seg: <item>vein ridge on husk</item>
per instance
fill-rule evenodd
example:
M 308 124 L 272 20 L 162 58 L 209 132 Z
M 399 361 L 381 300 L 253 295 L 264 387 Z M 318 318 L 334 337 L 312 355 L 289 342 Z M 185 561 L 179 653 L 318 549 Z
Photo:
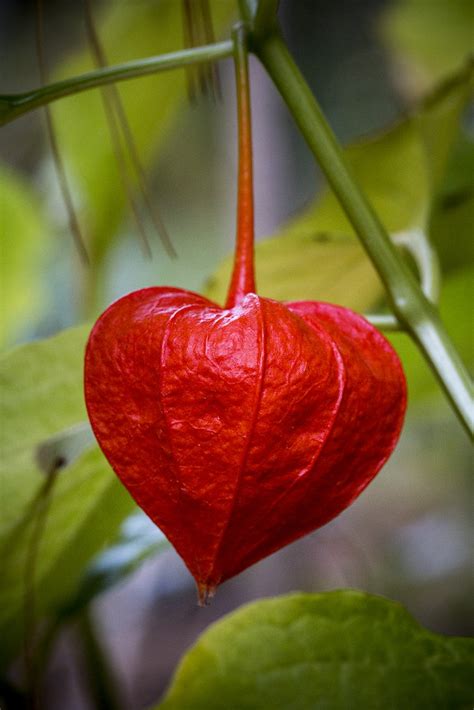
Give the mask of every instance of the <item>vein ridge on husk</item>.
M 218 559 L 221 554 L 224 547 L 225 539 L 231 523 L 233 515 L 235 511 L 244 471 L 247 464 L 253 438 L 258 419 L 258 415 L 262 400 L 264 379 L 266 367 L 266 330 L 264 312 L 262 307 L 260 298 L 256 296 L 256 301 L 258 308 L 260 328 L 259 332 L 261 337 L 256 340 L 260 343 L 258 359 L 258 366 L 256 370 L 256 390 L 252 415 L 246 441 L 236 478 L 236 483 L 230 507 L 229 515 L 216 548 L 213 565 L 211 571 L 210 576 L 211 578 L 217 565 Z

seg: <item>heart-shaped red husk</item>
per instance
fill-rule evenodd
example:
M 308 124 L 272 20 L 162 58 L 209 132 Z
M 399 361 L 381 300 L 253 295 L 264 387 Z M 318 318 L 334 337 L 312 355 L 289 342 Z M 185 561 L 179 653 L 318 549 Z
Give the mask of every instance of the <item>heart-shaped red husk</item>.
M 385 338 L 362 317 L 344 308 L 322 303 L 303 302 L 284 304 L 249 293 L 236 307 L 225 310 L 196 294 L 179 289 L 151 288 L 131 293 L 110 306 L 93 327 L 87 348 L 85 370 L 86 404 L 95 435 L 110 464 L 140 506 L 162 530 L 187 564 L 203 594 L 272 552 L 328 522 L 350 504 L 376 474 L 394 448 L 401 428 L 406 402 L 405 381 L 398 357 Z
M 225 310 L 197 294 L 173 288 L 151 288 L 137 291 L 117 301 L 97 320 L 88 342 L 85 367 L 85 393 L 88 412 L 97 440 L 112 466 L 134 498 L 170 540 L 197 581 L 202 601 L 223 581 L 285 545 L 328 522 L 349 505 L 377 473 L 392 451 L 399 436 L 406 404 L 405 380 L 397 355 L 385 339 L 363 318 L 344 308 L 321 303 L 306 302 L 283 304 L 255 295 L 253 259 L 253 208 L 250 100 L 245 40 L 240 29 L 236 36 L 235 56 L 239 125 L 239 173 L 237 235 L 234 269 Z

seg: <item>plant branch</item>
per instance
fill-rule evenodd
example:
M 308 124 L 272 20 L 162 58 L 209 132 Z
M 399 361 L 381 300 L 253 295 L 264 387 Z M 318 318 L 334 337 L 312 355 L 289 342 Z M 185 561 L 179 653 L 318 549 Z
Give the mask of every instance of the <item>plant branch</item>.
M 266 36 L 274 32 L 277 27 L 277 13 L 280 0 L 239 0 L 239 6 L 241 17 L 247 25 L 251 32 L 251 38 L 257 42 L 261 41 Z
M 425 295 L 432 303 L 437 304 L 439 300 L 441 284 L 441 273 L 438 255 L 424 232 L 419 229 L 411 230 L 397 233 L 392 236 L 393 243 L 406 250 L 413 258 L 416 264 L 420 279 L 420 285 L 421 289 Z
M 364 314 L 365 319 L 375 327 L 380 330 L 386 332 L 403 332 L 404 329 L 395 316 L 389 313 L 383 313 L 379 314 Z
M 472 425 L 472 386 L 467 372 L 439 317 L 437 310 L 422 292 L 409 268 L 403 261 L 378 218 L 359 187 L 347 163 L 340 147 L 319 106 L 279 34 L 275 33 L 266 37 L 255 49 L 294 117 L 313 154 L 319 163 L 385 286 L 391 307 L 402 327 L 412 336 L 440 382 L 461 422 L 470 433 Z
M 277 24 L 277 13 L 279 4 L 279 0 L 259 0 L 256 10 L 253 28 L 253 32 L 256 37 L 260 39 L 269 34 L 274 30 Z
M 419 275 L 421 290 L 430 301 L 436 304 L 439 300 L 440 284 L 440 268 L 438 255 L 423 231 L 417 229 L 404 232 L 400 232 L 392 235 L 392 240 L 397 247 L 405 249 L 413 258 L 416 264 Z M 391 332 L 404 331 L 405 329 L 395 316 L 389 313 L 373 314 L 365 314 L 365 318 L 373 325 L 381 330 Z
M 231 56 L 233 52 L 233 44 L 231 40 L 141 59 L 99 69 L 44 86 L 37 89 L 19 94 L 0 95 L 0 126 L 5 124 L 26 113 L 61 98 L 86 90 L 106 85 L 118 81 L 122 81 L 163 71 L 187 66 L 192 64 L 210 62 Z

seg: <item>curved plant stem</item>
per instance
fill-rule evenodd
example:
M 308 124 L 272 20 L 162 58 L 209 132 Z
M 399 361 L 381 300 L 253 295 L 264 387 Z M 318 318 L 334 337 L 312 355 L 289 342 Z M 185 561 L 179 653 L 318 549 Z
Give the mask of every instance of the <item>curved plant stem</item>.
M 339 145 L 320 108 L 279 34 L 275 33 L 265 37 L 254 49 L 276 85 L 353 226 L 385 286 L 390 304 L 402 327 L 412 336 L 440 382 L 461 422 L 469 433 L 472 427 L 472 385 L 467 372 L 433 305 L 425 296 L 365 197 L 352 174 Z
M 74 77 L 59 81 L 37 89 L 19 94 L 5 95 L 0 95 L 0 125 L 3 125 L 24 114 L 39 107 L 43 106 L 63 97 L 89 89 L 106 85 L 117 81 L 121 81 L 176 68 L 183 67 L 196 63 L 210 62 L 231 56 L 233 52 L 233 44 L 231 40 L 195 48 L 182 50 L 99 69 Z
M 440 292 L 440 285 L 441 277 L 439 260 L 437 253 L 422 230 L 416 229 L 391 235 L 393 243 L 407 251 L 414 259 L 420 278 L 420 287 L 426 297 L 434 304 L 438 303 Z M 387 313 L 380 314 L 366 314 L 365 318 L 373 325 L 381 330 L 393 332 L 406 330 L 393 314 Z
M 392 240 L 397 246 L 406 250 L 414 258 L 420 278 L 420 286 L 424 294 L 432 303 L 437 304 L 439 300 L 441 283 L 441 273 L 438 255 L 424 232 L 420 229 L 415 229 L 401 232 L 392 235 Z

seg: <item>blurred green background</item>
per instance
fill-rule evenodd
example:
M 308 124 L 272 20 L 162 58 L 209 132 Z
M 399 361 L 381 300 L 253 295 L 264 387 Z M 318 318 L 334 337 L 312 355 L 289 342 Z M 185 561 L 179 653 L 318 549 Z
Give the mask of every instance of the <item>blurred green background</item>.
M 399 600 L 428 628 L 450 634 L 468 635 L 472 618 L 469 540 L 471 448 L 464 432 L 418 353 L 403 334 L 392 337 L 408 373 L 410 403 L 402 440 L 391 460 L 359 500 L 331 524 L 256 565 L 222 587 L 210 608 L 197 609 L 193 583 L 183 564 L 120 488 L 97 449 L 88 447 L 81 387 L 82 350 L 89 326 L 76 328 L 44 342 L 39 341 L 72 326 L 91 323 L 110 301 L 131 290 L 154 284 L 180 286 L 222 299 L 228 273 L 221 262 L 231 252 L 234 234 L 236 177 L 235 106 L 232 61 L 220 62 L 222 102 L 204 98 L 188 103 L 184 72 L 179 70 L 119 84 L 119 90 L 153 197 L 177 252 L 177 259 L 166 254 L 127 162 L 142 222 L 151 242 L 153 259 L 144 256 L 115 158 L 100 92 L 95 90 L 55 103 L 52 114 L 91 265 L 82 264 L 71 238 L 40 110 L 0 129 L 0 331 L 3 395 L 0 540 L 9 549 L 0 586 L 1 663 L 10 684 L 20 681 L 18 657 L 23 620 L 22 561 L 27 554 L 33 499 L 42 484 L 37 447 L 65 447 L 70 463 L 60 475 L 40 549 L 37 574 L 38 613 L 50 634 L 44 682 L 46 708 L 95 708 L 90 680 L 100 648 L 125 709 L 146 708 L 162 694 L 181 655 L 206 625 L 246 601 L 291 590 L 318 591 L 351 586 Z M 439 250 L 443 277 L 441 311 L 466 364 L 473 365 L 472 300 L 474 153 L 466 60 L 471 51 L 474 5 L 467 0 L 282 0 L 280 12 L 285 38 L 341 141 L 345 143 L 355 171 L 391 233 L 422 229 Z M 258 282 L 262 293 L 279 299 L 312 298 L 336 302 L 367 313 L 384 307 L 380 283 L 324 182 L 289 114 L 259 64 L 252 60 L 256 211 Z M 176 0 L 113 0 L 92 3 L 96 24 L 111 64 L 182 47 L 181 4 Z M 20 92 L 38 84 L 34 2 L 4 1 L 0 6 L 0 93 Z M 83 72 L 94 65 L 87 48 L 82 3 L 44 2 L 45 49 L 51 79 Z M 232 0 L 212 2 L 215 34 L 226 37 L 237 9 Z

